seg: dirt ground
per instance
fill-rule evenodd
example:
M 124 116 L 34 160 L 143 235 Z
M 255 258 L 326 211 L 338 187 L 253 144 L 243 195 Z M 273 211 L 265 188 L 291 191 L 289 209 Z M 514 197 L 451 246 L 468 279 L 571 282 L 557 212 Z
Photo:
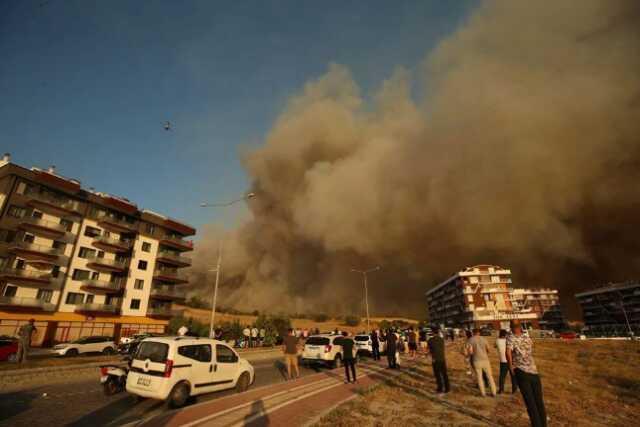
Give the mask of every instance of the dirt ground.
M 618 341 L 581 341 L 535 340 L 534 356 L 542 379 L 544 397 L 550 426 L 637 426 L 640 413 L 640 342 Z M 317 427 L 340 426 L 417 426 L 480 425 L 529 426 L 528 417 L 520 393 L 511 394 L 508 376 L 506 383 L 507 393 L 496 397 L 481 397 L 473 379 L 468 374 L 464 359 L 460 352 L 461 342 L 448 345 L 447 354 L 452 392 L 444 397 L 434 395 L 435 384 L 429 360 L 422 356 L 414 368 L 406 368 L 399 377 L 363 394 L 357 398 L 340 406 L 319 421 Z M 492 358 L 493 375 L 497 384 L 498 368 L 497 354 L 493 351 Z

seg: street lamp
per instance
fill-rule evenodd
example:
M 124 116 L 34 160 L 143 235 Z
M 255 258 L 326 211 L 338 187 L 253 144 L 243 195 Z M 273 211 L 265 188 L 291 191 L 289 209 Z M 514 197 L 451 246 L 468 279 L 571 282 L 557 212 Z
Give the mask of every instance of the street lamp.
M 216 268 L 208 271 L 212 272 L 216 271 L 216 275 L 212 300 L 212 306 L 210 320 L 209 337 L 212 338 L 215 336 L 214 329 L 214 324 L 218 290 L 222 259 L 222 237 L 219 241 Z M 238 202 L 245 201 L 256 197 L 256 193 L 250 192 L 245 195 L 241 198 L 224 203 L 201 203 L 199 207 L 225 207 L 230 206 Z
M 360 271 L 362 270 L 351 269 L 351 272 L 358 273 L 363 275 L 364 288 L 365 292 L 365 301 L 367 321 L 367 333 L 371 332 L 370 331 L 370 321 L 369 314 L 368 297 L 367 278 L 367 274 L 380 270 L 380 266 L 375 267 L 368 270 Z

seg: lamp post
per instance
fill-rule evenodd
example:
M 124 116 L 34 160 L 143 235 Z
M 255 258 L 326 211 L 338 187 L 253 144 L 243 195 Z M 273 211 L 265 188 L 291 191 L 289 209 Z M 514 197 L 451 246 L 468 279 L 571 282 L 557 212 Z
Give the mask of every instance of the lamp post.
M 379 265 L 375 267 L 365 271 L 353 269 L 352 268 L 351 272 L 362 274 L 363 278 L 365 294 L 365 302 L 367 321 L 367 333 L 370 333 L 370 320 L 369 315 L 368 296 L 367 277 L 368 273 L 370 273 L 381 270 Z
M 215 270 L 216 274 L 212 299 L 212 306 L 210 319 L 209 336 L 211 338 L 215 337 L 214 329 L 214 325 L 216 308 L 218 288 L 219 284 L 222 260 L 222 237 L 219 241 L 216 268 L 208 271 L 213 272 Z M 209 207 L 226 207 L 242 201 L 246 201 L 257 196 L 254 192 L 249 192 L 244 197 L 223 203 L 201 203 L 200 206 L 204 208 Z

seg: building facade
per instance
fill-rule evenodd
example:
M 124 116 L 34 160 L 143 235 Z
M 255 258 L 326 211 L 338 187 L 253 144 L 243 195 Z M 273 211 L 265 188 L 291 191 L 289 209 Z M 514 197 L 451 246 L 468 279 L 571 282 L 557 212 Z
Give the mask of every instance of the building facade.
M 539 327 L 538 316 L 533 310 L 513 306 L 511 299 L 511 270 L 492 265 L 477 265 L 458 272 L 426 292 L 430 323 L 452 327 L 472 328 L 477 327 L 491 327 L 495 329 L 507 328 L 511 319 L 520 319 L 525 326 Z
M 586 333 L 593 336 L 628 336 L 631 330 L 635 336 L 640 336 L 640 282 L 627 282 L 623 283 L 610 284 L 588 291 L 576 294 L 575 296 L 582 309 Z
M 184 238 L 195 234 L 195 228 L 150 211 L 142 210 L 126 199 L 82 188 L 79 181 L 60 176 L 52 169 L 25 168 L 10 162 L 10 156 L 6 155 L 0 162 L 0 334 L 14 335 L 19 326 L 31 318 L 36 319 L 37 332 L 33 344 L 47 346 L 89 335 L 125 336 L 139 331 L 162 332 L 173 315 L 172 302 L 184 299 L 185 268 L 192 264 L 184 253 L 193 250 L 192 242 Z
M 540 329 L 559 330 L 567 329 L 567 322 L 561 307 L 558 292 L 558 290 L 554 289 L 543 288 L 531 289 L 520 288 L 518 289 L 511 289 L 510 293 L 510 297 L 513 308 L 517 312 L 524 312 L 531 311 L 537 314 Z

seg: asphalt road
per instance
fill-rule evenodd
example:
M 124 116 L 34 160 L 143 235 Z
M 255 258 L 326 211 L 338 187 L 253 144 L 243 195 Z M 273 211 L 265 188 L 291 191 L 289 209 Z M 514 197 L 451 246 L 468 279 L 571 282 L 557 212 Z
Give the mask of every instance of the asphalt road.
M 114 396 L 104 396 L 98 377 L 93 380 L 78 380 L 68 383 L 40 386 L 20 391 L 0 394 L 0 426 L 27 427 L 45 426 L 50 427 L 66 425 L 73 426 L 115 426 L 157 415 L 167 410 L 166 405 L 162 402 L 151 400 L 136 402 L 135 398 L 124 392 Z M 285 381 L 282 364 L 279 358 L 261 360 L 252 362 L 256 372 L 256 379 L 253 388 Z M 192 403 L 206 401 L 233 393 L 233 391 L 225 391 L 197 397 Z M 318 371 L 301 366 L 301 377 Z

